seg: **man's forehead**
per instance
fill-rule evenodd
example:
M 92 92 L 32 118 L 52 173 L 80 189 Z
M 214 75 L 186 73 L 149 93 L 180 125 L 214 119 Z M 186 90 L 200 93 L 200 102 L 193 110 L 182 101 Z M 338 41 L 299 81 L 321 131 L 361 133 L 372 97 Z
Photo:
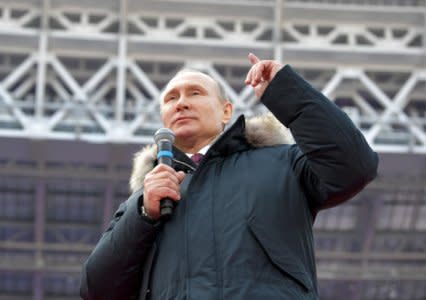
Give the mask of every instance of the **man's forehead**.
M 191 84 L 192 85 L 199 84 L 206 87 L 209 85 L 213 86 L 215 85 L 215 81 L 208 75 L 198 71 L 194 71 L 190 70 L 191 71 L 184 71 L 179 73 L 172 78 L 166 86 L 165 90 L 164 91 L 166 92 L 171 89 L 182 84 L 187 83 Z

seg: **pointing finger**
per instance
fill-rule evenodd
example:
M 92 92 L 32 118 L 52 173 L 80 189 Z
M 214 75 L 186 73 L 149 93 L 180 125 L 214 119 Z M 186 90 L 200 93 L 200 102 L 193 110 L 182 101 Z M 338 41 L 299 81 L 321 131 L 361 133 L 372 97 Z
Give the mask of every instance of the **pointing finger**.
M 250 62 L 254 65 L 255 64 L 260 61 L 258 57 L 252 53 L 249 53 L 248 57 Z

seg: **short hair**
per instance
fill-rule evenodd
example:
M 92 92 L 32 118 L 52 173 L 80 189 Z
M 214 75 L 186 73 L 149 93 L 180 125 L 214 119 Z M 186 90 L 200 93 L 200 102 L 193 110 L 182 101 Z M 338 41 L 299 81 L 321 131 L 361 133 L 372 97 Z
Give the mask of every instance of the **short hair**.
M 225 101 L 231 102 L 228 97 L 224 88 L 220 82 L 204 71 L 198 69 L 192 68 L 183 68 L 179 70 L 178 70 L 174 76 L 169 80 L 169 82 L 179 75 L 183 74 L 184 73 L 200 73 L 205 75 L 212 79 L 216 84 L 219 97 L 219 99 L 222 103 L 227 102 Z

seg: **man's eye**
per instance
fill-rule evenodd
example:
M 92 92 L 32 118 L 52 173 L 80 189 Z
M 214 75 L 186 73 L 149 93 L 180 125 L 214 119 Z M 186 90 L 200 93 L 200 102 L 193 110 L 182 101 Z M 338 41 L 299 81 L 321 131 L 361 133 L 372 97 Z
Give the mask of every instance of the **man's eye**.
M 200 95 L 201 94 L 200 91 L 196 90 L 195 89 L 192 93 L 192 95 Z

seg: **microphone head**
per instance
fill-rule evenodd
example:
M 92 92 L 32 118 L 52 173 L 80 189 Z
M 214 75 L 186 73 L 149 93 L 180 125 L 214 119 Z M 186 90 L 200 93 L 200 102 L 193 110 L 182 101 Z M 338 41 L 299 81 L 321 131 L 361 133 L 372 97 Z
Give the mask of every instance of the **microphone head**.
M 167 128 L 159 128 L 154 135 L 154 139 L 156 144 L 158 145 L 158 144 L 161 140 L 165 140 L 171 142 L 169 143 L 173 144 L 175 140 L 175 136 L 174 132 Z

